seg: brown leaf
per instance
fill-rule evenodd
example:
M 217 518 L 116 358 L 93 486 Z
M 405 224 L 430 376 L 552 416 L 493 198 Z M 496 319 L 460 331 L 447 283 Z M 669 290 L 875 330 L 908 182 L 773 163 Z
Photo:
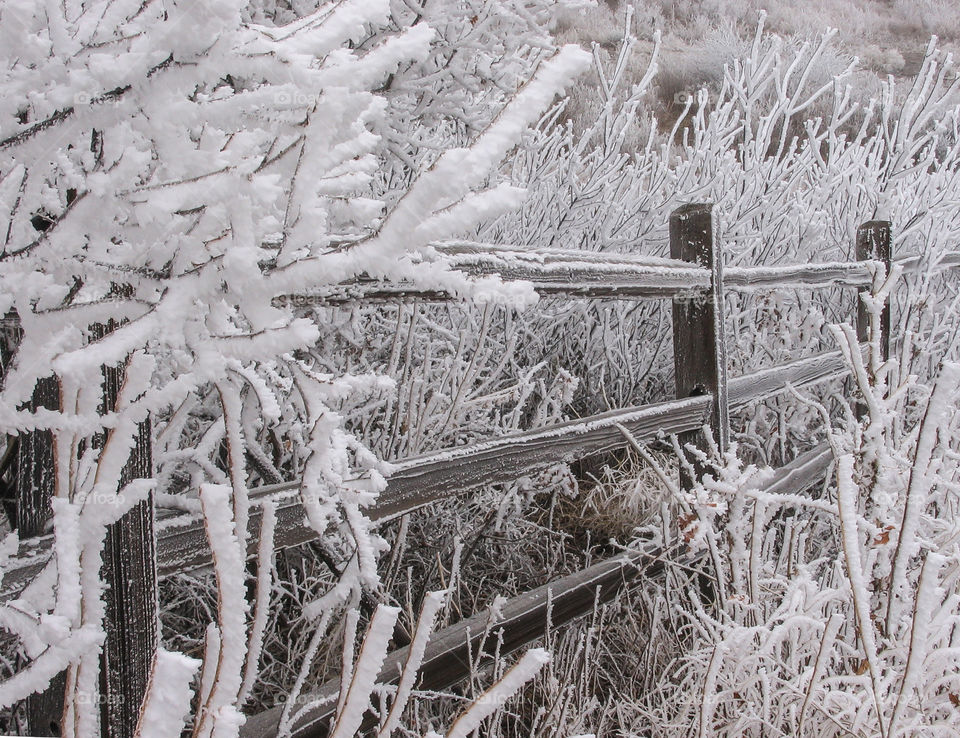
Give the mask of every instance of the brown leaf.
M 956 707 L 960 707 L 960 697 L 955 693 L 951 692 L 948 696 L 950 701 L 952 705 Z
M 867 671 L 869 667 L 869 663 L 867 659 L 863 659 L 856 668 L 855 673 L 857 675 L 863 675 Z
M 683 534 L 684 541 L 689 544 L 693 539 L 696 534 L 698 527 L 697 523 L 698 519 L 696 513 L 692 513 L 689 515 L 682 515 L 678 517 L 678 525 L 680 530 Z

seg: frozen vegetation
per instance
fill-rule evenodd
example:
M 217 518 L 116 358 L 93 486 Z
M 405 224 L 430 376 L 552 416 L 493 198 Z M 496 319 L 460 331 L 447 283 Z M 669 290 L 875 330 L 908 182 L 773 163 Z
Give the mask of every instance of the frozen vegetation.
M 757 2 L 591 2 L 584 0 L 61 0 L 0 0 L 0 212 L 6 223 L 0 261 L 4 522 L 0 570 L 13 569 L 29 535 L 52 533 L 53 557 L 24 589 L 0 603 L 2 728 L 26 735 L 26 701 L 54 684 L 64 695 L 59 731 L 84 738 L 106 734 L 101 702 L 106 600 L 102 570 L 108 527 L 139 505 L 201 516 L 214 565 L 160 582 L 159 633 L 136 735 L 227 738 L 273 707 L 282 737 L 328 685 L 331 736 L 896 736 L 957 735 L 960 730 L 960 310 L 957 273 L 940 266 L 960 248 L 960 79 L 949 51 L 960 39 L 960 11 L 947 2 L 821 2 L 765 13 Z M 781 393 L 731 416 L 731 448 L 701 461 L 709 473 L 681 485 L 681 467 L 696 455 L 665 440 L 538 472 L 377 525 L 369 513 L 402 459 L 674 396 L 670 302 L 541 298 L 530 283 L 465 275 L 448 255 L 472 243 L 510 246 L 534 261 L 557 249 L 657 268 L 668 255 L 669 214 L 685 202 L 715 202 L 725 269 L 848 263 L 860 223 L 889 220 L 895 258 L 913 257 L 909 269 L 871 264 L 872 288 L 862 299 L 872 330 L 862 352 L 854 328 L 856 290 L 790 288 L 730 291 L 724 316 L 731 376 L 839 349 L 850 378 Z M 468 679 L 439 693 L 417 690 L 417 676 L 431 632 L 626 549 L 655 552 L 664 572 L 512 657 L 475 653 Z M 293 479 L 315 539 L 275 552 L 276 506 L 251 506 L 252 489 Z M 764 492 L 771 470 L 824 442 L 833 460 L 824 484 L 791 493 Z M 316 297 L 362 278 L 450 296 L 453 301 L 326 304 Z M 53 498 L 34 531 L 16 529 L 26 450 L 47 444 L 43 480 Z M 409 646 L 395 685 L 377 684 L 388 651 Z M 880 345 L 881 308 L 890 296 L 893 339 L 889 359 Z M 150 473 L 129 472 L 147 428 L 152 442 Z M 104 366 L 117 386 L 104 404 Z

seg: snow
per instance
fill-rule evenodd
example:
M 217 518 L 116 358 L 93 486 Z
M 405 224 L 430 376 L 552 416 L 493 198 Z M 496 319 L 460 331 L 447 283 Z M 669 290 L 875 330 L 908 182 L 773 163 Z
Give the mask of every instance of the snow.
M 534 648 L 527 651 L 516 664 L 512 667 L 463 714 L 452 725 L 444 738 L 466 738 L 478 728 L 484 719 L 501 707 L 504 703 L 539 673 L 550 660 L 550 655 L 546 650 Z
M 426 648 L 438 614 L 442 607 L 446 598 L 446 592 L 428 592 L 424 598 L 423 605 L 409 648 L 408 656 L 404 666 L 390 710 L 378 734 L 378 738 L 388 738 L 400 725 L 400 720 L 411 696 L 412 689 L 417 678 Z
M 257 553 L 256 599 L 254 605 L 254 615 L 250 628 L 250 634 L 243 681 L 237 702 L 242 706 L 249 698 L 257 677 L 270 610 L 273 577 L 275 533 L 277 523 L 276 504 L 271 500 L 266 500 L 261 507 L 261 522 Z
M 245 567 L 246 551 L 236 533 L 235 515 L 231 507 L 232 489 L 224 485 L 203 484 L 200 489 L 200 497 L 218 584 L 218 615 L 219 625 L 216 651 L 205 654 L 205 675 L 214 666 L 208 659 L 213 658 L 216 664 L 216 680 L 210 686 L 201 717 L 199 736 L 229 735 L 239 714 L 233 706 L 241 689 L 247 646 L 246 617 L 249 609 L 245 585 Z
M 878 685 L 879 669 L 875 632 L 870 610 L 870 588 L 864 575 L 861 552 L 861 540 L 857 515 L 859 492 L 854 479 L 854 457 L 848 454 L 837 459 L 837 500 L 844 554 L 846 561 L 846 572 L 850 585 L 859 637 L 869 669 L 878 721 L 882 724 L 881 701 Z
M 156 651 L 150 682 L 139 722 L 137 733 L 137 738 L 165 738 L 180 734 L 190 710 L 190 702 L 193 695 L 191 683 L 201 665 L 201 661 L 161 648 Z
M 393 629 L 400 612 L 399 608 L 380 605 L 373 615 L 352 673 L 346 693 L 331 732 L 331 738 L 347 738 L 355 735 L 364 717 L 374 685 L 379 674 L 387 651 L 387 645 L 393 635 Z
M 888 622 L 899 623 L 899 607 L 907 598 L 910 588 L 907 582 L 908 562 L 919 553 L 921 545 L 917 538 L 921 525 L 921 516 L 928 503 L 928 496 L 937 478 L 937 469 L 934 460 L 934 453 L 942 435 L 947 432 L 947 424 L 950 416 L 951 400 L 960 385 L 960 364 L 951 363 L 945 365 L 929 399 L 917 441 L 916 454 L 907 488 L 891 577 L 891 597 Z

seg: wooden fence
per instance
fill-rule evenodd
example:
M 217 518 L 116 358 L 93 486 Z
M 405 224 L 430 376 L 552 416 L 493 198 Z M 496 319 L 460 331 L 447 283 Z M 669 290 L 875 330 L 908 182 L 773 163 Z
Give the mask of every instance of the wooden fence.
M 723 268 L 718 250 L 713 205 L 693 204 L 675 210 L 670 220 L 671 260 L 558 251 L 543 253 L 473 244 L 455 244 L 438 247 L 452 266 L 473 275 L 499 274 L 505 279 L 529 280 L 541 294 L 578 298 L 672 299 L 677 398 L 610 412 L 400 461 L 370 515 L 377 523 L 410 514 L 427 504 L 484 486 L 508 482 L 541 469 L 625 448 L 632 438 L 649 441 L 663 434 L 676 434 L 684 441 L 696 441 L 704 425 L 726 447 L 730 415 L 747 405 L 785 391 L 843 378 L 847 372 L 839 352 L 830 352 L 734 378 L 727 378 L 723 336 L 724 294 L 731 289 L 852 287 L 864 291 L 872 284 L 875 261 L 890 266 L 890 225 L 876 220 L 858 229 L 855 262 L 783 267 Z M 157 578 L 210 566 L 211 558 L 201 517 L 188 513 L 152 515 L 137 510 L 116 525 L 126 555 L 104 558 L 107 580 L 126 582 L 108 606 L 106 655 L 111 664 L 103 688 L 127 709 L 103 711 L 103 736 L 132 736 L 145 679 L 157 633 L 139 621 L 155 612 Z M 591 612 L 595 605 L 658 570 L 659 557 L 628 552 L 509 600 L 493 630 L 486 626 L 493 614 L 481 612 L 432 636 L 419 684 L 426 689 L 448 688 L 468 675 L 469 658 L 491 633 L 504 639 L 500 651 L 507 654 L 543 636 L 549 620 L 555 628 Z M 296 480 L 252 490 L 249 528 L 252 538 L 249 554 L 254 556 L 263 500 L 274 500 L 279 514 L 274 544 L 278 550 L 314 540 L 318 534 L 306 524 Z M 291 296 L 287 300 L 336 305 L 359 301 L 448 300 L 448 294 L 419 291 L 408 285 L 359 280 L 318 294 Z M 49 564 L 53 552 L 51 535 L 22 539 L 17 557 L 10 561 L 0 584 L 0 601 L 12 600 Z M 823 447 L 813 449 L 777 471 L 767 489 L 796 493 L 822 481 L 830 466 L 831 454 Z M 319 706 L 306 711 L 294 726 L 294 736 L 324 736 L 331 711 L 328 697 L 335 685 L 320 685 L 315 691 Z M 280 708 L 250 717 L 243 731 L 245 737 L 276 735 Z M 47 695 L 35 710 L 40 734 L 55 731 L 57 695 Z M 37 509 L 36 486 L 18 483 L 18 519 Z M 391 655 L 381 671 L 382 681 L 396 680 L 406 652 L 402 649 Z M 130 561 L 153 563 L 143 575 L 129 579 Z M 960 265 L 960 254 L 951 254 L 938 265 L 947 268 Z M 150 464 L 142 460 L 130 474 L 150 475 Z M 919 267 L 919 258 L 900 261 L 906 271 Z M 865 338 L 866 314 L 858 312 L 858 329 Z M 889 315 L 885 316 L 883 343 L 889 345 Z M 149 435 L 139 449 L 149 452 Z M 20 442 L 20 456 L 31 445 Z

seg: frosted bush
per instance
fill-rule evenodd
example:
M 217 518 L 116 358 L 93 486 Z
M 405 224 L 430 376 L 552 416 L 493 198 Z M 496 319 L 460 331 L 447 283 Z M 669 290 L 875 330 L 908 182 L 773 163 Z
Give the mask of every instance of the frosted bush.
M 545 50 L 534 78 L 508 98 L 512 101 L 464 147 L 447 149 L 388 202 L 377 198 L 374 183 L 390 121 L 387 100 L 374 92 L 400 70 L 430 59 L 441 36 L 426 23 L 392 26 L 390 3 L 353 0 L 285 9 L 223 1 L 199 4 L 100 3 L 42 9 L 10 2 L 2 6 L 4 93 L 0 107 L 0 204 L 8 221 L 0 277 L 0 311 L 17 318 L 23 332 L 0 394 L 3 433 L 51 430 L 57 451 L 52 512 L 55 559 L 22 598 L 1 610 L 34 661 L 0 686 L 0 703 L 8 705 L 42 689 L 57 671 L 68 670 L 64 729 L 68 735 L 98 735 L 99 652 L 103 638 L 101 547 L 107 525 L 154 490 L 152 479 L 117 487 L 139 423 L 150 414 L 159 421 L 156 442 L 161 479 L 178 480 L 186 493 L 177 505 L 202 511 L 215 561 L 218 617 L 207 628 L 202 662 L 159 651 L 145 708 L 154 734 L 178 735 L 195 687 L 194 735 L 236 735 L 256 676 L 269 607 L 273 516 L 264 508 L 254 598 L 247 595 L 248 459 L 261 479 L 301 465 L 303 505 L 319 536 L 331 533 L 349 561 L 337 586 L 312 605 L 311 613 L 329 615 L 377 584 L 376 556 L 382 545 L 365 516 L 389 469 L 344 427 L 335 406 L 345 397 L 389 391 L 392 382 L 374 375 L 328 374 L 303 358 L 320 336 L 316 325 L 276 299 L 286 294 L 358 276 L 402 278 L 470 298 L 479 286 L 488 300 L 525 304 L 534 298 L 528 288 L 506 288 L 495 278 L 475 283 L 437 263 L 414 265 L 407 253 L 439 238 L 458 235 L 517 201 L 517 188 L 487 186 L 502 157 L 586 62 L 579 49 Z M 124 379 L 114 413 L 98 412 L 102 366 L 120 365 Z M 59 388 L 59 410 L 20 409 L 38 380 L 52 375 Z M 286 445 L 276 460 L 265 456 L 258 439 L 272 425 Z M 109 318 L 119 326 L 101 339 L 88 328 Z M 106 433 L 102 447 L 88 439 Z
M 947 362 L 928 385 L 912 375 L 897 384 L 893 361 L 883 363 L 876 339 L 862 357 L 851 326 L 831 327 L 849 362 L 862 411 L 848 405 L 838 417 L 814 400 L 807 400 L 823 421 L 835 464 L 826 485 L 803 495 L 760 492 L 765 475 L 741 464 L 732 449 L 691 491 L 676 491 L 676 543 L 689 552 L 701 551 L 709 585 L 665 590 L 672 606 L 680 615 L 679 635 L 688 650 L 665 668 L 659 687 L 642 697 L 644 718 L 659 735 L 682 735 L 693 725 L 700 736 L 767 735 L 771 730 L 794 735 L 834 734 L 837 730 L 872 735 L 927 735 L 949 732 L 956 721 L 956 631 L 960 593 L 955 572 L 959 554 L 953 514 L 958 480 L 955 449 L 960 366 Z M 875 314 L 895 276 L 868 298 Z

